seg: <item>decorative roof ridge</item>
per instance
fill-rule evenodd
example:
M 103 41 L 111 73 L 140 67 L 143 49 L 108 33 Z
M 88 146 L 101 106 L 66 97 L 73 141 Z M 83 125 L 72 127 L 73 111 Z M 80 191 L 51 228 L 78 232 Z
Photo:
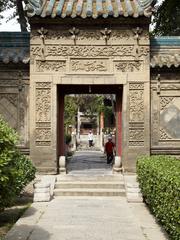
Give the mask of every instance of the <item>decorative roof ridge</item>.
M 95 19 L 100 16 L 105 18 L 113 16 L 114 17 L 123 16 L 125 17 L 132 16 L 136 18 L 143 15 L 147 17 L 151 16 L 154 10 L 154 6 L 157 0 L 115 0 L 115 4 L 112 4 L 112 0 L 105 1 L 101 0 L 96 1 L 94 10 L 93 6 L 92 8 L 94 0 L 87 0 L 87 6 L 83 0 L 79 1 L 79 0 L 50 0 L 51 1 L 45 0 L 26 0 L 25 10 L 28 17 L 32 17 L 36 15 L 42 17 L 50 16 L 53 18 L 57 16 L 63 18 L 67 16 L 72 18 L 80 16 L 81 18 L 91 17 Z M 105 3 L 106 9 L 103 11 Z M 56 5 L 56 1 L 59 3 Z

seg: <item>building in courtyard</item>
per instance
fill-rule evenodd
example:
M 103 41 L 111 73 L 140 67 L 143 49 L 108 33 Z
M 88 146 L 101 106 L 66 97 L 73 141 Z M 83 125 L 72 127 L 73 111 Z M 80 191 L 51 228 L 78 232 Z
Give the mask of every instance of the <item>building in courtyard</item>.
M 69 94 L 88 94 L 91 87 L 91 94 L 116 94 L 116 143 L 117 155 L 121 157 L 125 171 L 135 171 L 136 157 L 141 154 L 167 154 L 180 155 L 180 37 L 172 37 L 150 38 L 149 33 L 150 18 L 153 10 L 154 0 L 118 0 L 94 1 L 90 0 L 84 1 L 59 0 L 49 1 L 29 1 L 25 8 L 31 24 L 31 33 L 0 33 L 0 112 L 13 128 L 21 134 L 20 148 L 27 153 L 40 171 L 47 173 L 57 173 L 59 156 L 64 156 L 64 122 L 63 118 L 64 106 L 64 95 Z

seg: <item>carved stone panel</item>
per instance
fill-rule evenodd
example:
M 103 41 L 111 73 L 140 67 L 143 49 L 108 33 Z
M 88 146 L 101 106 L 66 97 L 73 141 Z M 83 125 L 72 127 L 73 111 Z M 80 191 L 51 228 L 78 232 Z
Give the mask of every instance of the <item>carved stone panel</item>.
M 131 83 L 129 86 L 129 118 L 130 122 L 144 122 L 144 84 L 142 83 L 134 83 L 136 84 Z
M 49 61 L 51 60 L 47 61 L 48 60 L 44 61 L 36 61 L 36 71 L 39 72 L 65 72 L 66 70 L 66 61 L 59 61 L 61 60 L 55 61 L 56 60 L 52 61 L 54 60 Z
M 180 140 L 180 97 L 161 97 L 160 100 L 161 105 L 160 120 L 160 140 L 165 140 L 169 139 Z
M 115 61 L 114 64 L 114 70 L 118 72 L 131 72 L 138 71 L 142 70 L 142 62 L 138 61 Z
M 36 130 L 35 137 L 36 145 L 39 146 L 50 146 L 51 144 L 51 83 L 45 82 L 38 82 L 40 83 L 36 83 Z
M 11 127 L 17 130 L 18 130 L 18 94 L 12 93 L 0 93 L 0 113 L 3 117 L 9 124 Z
M 76 72 L 88 72 L 86 73 L 93 72 L 107 72 L 108 70 L 108 60 L 102 59 L 88 59 L 90 60 L 82 59 L 72 59 L 70 65 L 71 71 Z

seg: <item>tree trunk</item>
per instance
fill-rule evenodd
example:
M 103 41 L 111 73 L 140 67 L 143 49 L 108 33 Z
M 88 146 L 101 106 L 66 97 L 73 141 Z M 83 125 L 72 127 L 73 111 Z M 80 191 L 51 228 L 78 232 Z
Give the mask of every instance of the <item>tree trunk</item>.
M 19 17 L 18 22 L 19 20 L 20 27 L 22 32 L 27 32 L 27 21 L 25 17 L 22 3 L 22 0 L 17 0 L 16 3 L 17 8 L 17 12 Z

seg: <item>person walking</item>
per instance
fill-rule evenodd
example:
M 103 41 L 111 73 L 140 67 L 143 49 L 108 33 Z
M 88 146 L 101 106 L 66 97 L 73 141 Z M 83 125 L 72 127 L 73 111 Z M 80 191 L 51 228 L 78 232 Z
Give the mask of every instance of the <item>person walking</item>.
M 110 135 L 108 138 L 108 142 L 106 142 L 104 150 L 105 154 L 106 152 L 107 160 L 107 164 L 109 164 L 113 163 L 114 153 L 115 149 L 115 145 L 112 141 L 112 137 Z
M 92 131 L 89 131 L 88 138 L 89 143 L 89 147 L 92 147 L 93 145 L 93 135 Z

